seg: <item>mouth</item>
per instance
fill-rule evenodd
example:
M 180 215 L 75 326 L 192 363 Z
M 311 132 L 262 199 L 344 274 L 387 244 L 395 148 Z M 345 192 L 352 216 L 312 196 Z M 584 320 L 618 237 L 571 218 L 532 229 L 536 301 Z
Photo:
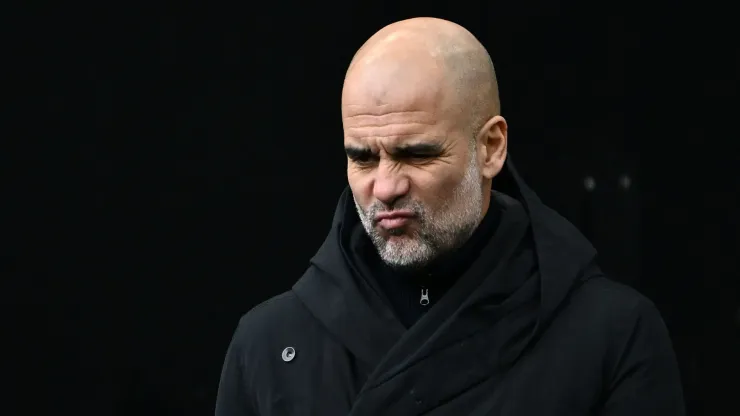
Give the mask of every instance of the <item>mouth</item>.
M 413 220 L 415 216 L 414 212 L 408 211 L 395 211 L 391 212 L 381 212 L 375 216 L 375 220 L 376 224 L 383 228 L 387 230 L 392 230 L 397 229 L 403 227 Z

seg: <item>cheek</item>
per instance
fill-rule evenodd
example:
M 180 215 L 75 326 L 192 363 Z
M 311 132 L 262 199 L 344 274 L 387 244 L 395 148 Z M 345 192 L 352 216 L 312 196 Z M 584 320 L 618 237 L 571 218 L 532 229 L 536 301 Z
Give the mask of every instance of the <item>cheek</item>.
M 372 185 L 368 175 L 364 175 L 348 168 L 347 179 L 348 177 L 348 183 L 355 199 L 362 207 L 367 207 L 372 198 Z
M 453 194 L 454 190 L 460 182 L 463 177 L 456 172 L 430 172 L 430 174 L 421 175 L 413 180 L 417 193 L 417 199 L 433 208 L 444 204 Z

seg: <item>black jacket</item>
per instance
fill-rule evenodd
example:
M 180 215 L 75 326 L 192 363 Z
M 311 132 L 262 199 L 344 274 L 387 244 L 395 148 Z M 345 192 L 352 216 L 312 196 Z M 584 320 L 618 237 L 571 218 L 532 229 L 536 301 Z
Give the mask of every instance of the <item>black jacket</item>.
M 665 325 L 652 303 L 635 291 L 605 278 L 595 263 L 596 251 L 569 222 L 542 204 L 508 162 L 493 187 L 506 193 L 495 192 L 491 206 L 502 219 L 481 253 L 438 302 L 409 329 L 404 327 L 375 287 L 362 278 L 344 251 L 358 220 L 348 189 L 341 195 L 330 234 L 292 290 L 256 306 L 241 319 L 225 358 L 216 406 L 216 416 L 276 415 L 365 416 L 393 415 L 600 416 L 684 415 L 684 407 L 676 360 Z

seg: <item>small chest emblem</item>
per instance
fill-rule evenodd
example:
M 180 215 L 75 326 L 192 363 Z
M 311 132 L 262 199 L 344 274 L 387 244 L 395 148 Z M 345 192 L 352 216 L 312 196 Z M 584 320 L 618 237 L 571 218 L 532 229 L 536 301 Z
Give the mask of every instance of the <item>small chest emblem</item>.
M 292 347 L 288 347 L 284 349 L 282 353 L 282 357 L 283 361 L 288 362 L 292 361 L 295 357 L 296 353 L 295 349 Z

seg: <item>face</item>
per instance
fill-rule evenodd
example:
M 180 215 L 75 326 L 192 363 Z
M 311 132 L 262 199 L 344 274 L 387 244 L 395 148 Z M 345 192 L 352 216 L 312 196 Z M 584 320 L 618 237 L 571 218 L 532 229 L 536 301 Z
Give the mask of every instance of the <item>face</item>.
M 480 221 L 484 207 L 481 175 L 476 156 L 474 136 L 440 105 L 440 97 L 432 92 L 415 93 L 407 95 L 401 94 L 395 101 L 386 96 L 386 101 L 368 100 L 362 95 L 355 98 L 345 97 L 343 108 L 345 147 L 348 159 L 348 179 L 361 222 L 376 247 L 381 258 L 392 267 L 410 269 L 422 267 L 440 255 L 461 246 L 471 235 Z
M 482 215 L 483 201 L 480 176 L 476 160 L 470 157 L 462 179 L 449 178 L 450 186 L 443 185 L 444 180 L 432 180 L 419 190 L 413 193 L 409 192 L 389 203 L 372 196 L 361 195 L 362 200 L 371 201 L 363 205 L 355 195 L 356 208 L 364 228 L 376 247 L 382 260 L 392 267 L 410 269 L 422 267 L 438 256 L 462 245 L 473 233 Z
M 437 44 L 428 44 L 426 36 L 418 37 L 413 31 L 395 30 L 366 42 L 349 67 L 342 92 L 342 116 L 344 131 L 344 144 L 348 159 L 347 176 L 361 222 L 385 263 L 398 268 L 416 268 L 425 266 L 433 259 L 462 245 L 471 235 L 488 208 L 492 180 L 502 168 L 506 157 L 507 130 L 506 121 L 497 113 L 495 101 L 481 103 L 477 99 L 488 91 L 495 95 L 495 75 L 465 75 L 441 55 Z M 475 132 L 471 127 L 472 119 L 486 116 L 487 111 L 492 117 Z

